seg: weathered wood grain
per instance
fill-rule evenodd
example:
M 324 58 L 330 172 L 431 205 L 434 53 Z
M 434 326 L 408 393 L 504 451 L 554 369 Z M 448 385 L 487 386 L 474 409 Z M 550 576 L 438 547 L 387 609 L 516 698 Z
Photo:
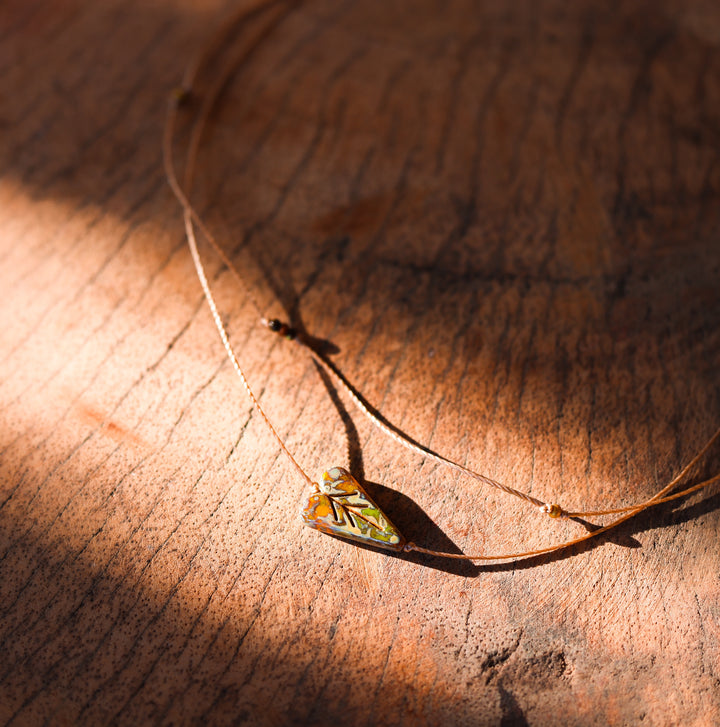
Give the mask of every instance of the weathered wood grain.
M 161 176 L 160 141 L 166 94 L 224 6 L 222 2 L 10 2 L 0 8 L 0 216 L 0 655 L 0 721 L 5 724 L 490 725 L 710 724 L 720 722 L 720 501 L 717 490 L 647 513 L 604 540 L 564 554 L 514 565 L 479 567 L 370 552 L 303 528 L 297 515 L 304 488 L 252 410 L 222 351 L 184 245 L 178 210 Z M 231 81 L 201 154 L 195 200 L 266 306 L 325 342 L 332 359 L 372 404 L 410 436 L 503 482 L 572 508 L 630 504 L 657 490 L 695 453 L 720 422 L 720 9 L 705 2 L 318 2 L 297 7 Z M 370 427 L 297 350 L 258 327 L 248 297 L 208 253 L 208 266 L 223 313 L 254 388 L 291 450 L 310 472 L 348 464 L 407 537 L 426 547 L 491 552 L 536 547 L 582 533 L 581 525 L 545 521 L 519 504 L 405 452 Z M 717 449 L 693 477 L 720 470 Z

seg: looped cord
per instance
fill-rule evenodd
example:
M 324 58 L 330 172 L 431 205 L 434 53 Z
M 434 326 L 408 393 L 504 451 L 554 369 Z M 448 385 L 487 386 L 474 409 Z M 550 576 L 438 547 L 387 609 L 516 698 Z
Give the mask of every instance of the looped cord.
M 287 338 L 294 339 L 336 383 L 367 418 L 386 435 L 405 448 L 527 502 L 551 517 L 574 518 L 624 514 L 612 522 L 578 538 L 530 551 L 496 554 L 464 555 L 431 550 L 409 542 L 404 546 L 403 551 L 459 560 L 495 561 L 527 558 L 561 550 L 593 538 L 617 526 L 651 506 L 679 498 L 700 490 L 720 480 L 720 474 L 670 496 L 666 496 L 700 459 L 720 436 L 720 427 L 703 448 L 672 481 L 651 498 L 639 504 L 615 509 L 571 512 L 556 504 L 549 504 L 524 492 L 498 482 L 449 459 L 413 441 L 375 413 L 338 370 L 317 352 L 288 325 L 274 319 L 267 319 L 248 286 L 189 200 L 199 147 L 206 122 L 233 70 L 251 56 L 260 44 L 290 12 L 296 3 L 268 0 L 231 15 L 220 28 L 215 37 L 188 65 L 181 84 L 171 94 L 168 105 L 163 140 L 163 162 L 168 183 L 182 208 L 187 240 L 198 277 L 225 350 L 253 405 L 284 453 L 303 479 L 313 488 L 318 488 L 290 452 L 256 398 L 234 352 L 211 290 L 198 249 L 195 225 L 246 293 L 262 324 Z M 245 50 L 236 54 L 214 78 L 201 106 L 190 136 L 182 185 L 178 179 L 173 160 L 173 145 L 178 109 L 195 99 L 195 84 L 198 75 L 213 53 L 225 43 L 233 30 L 275 6 L 285 6 L 260 31 Z

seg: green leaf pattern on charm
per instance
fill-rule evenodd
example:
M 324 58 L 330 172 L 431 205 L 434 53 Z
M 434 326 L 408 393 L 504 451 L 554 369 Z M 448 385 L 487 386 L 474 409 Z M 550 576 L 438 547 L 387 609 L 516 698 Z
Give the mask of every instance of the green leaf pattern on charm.
M 343 468 L 335 467 L 324 473 L 318 489 L 310 495 L 302 511 L 302 517 L 305 524 L 322 532 L 387 549 L 401 550 L 406 541 L 380 509 L 370 498 L 354 477 Z

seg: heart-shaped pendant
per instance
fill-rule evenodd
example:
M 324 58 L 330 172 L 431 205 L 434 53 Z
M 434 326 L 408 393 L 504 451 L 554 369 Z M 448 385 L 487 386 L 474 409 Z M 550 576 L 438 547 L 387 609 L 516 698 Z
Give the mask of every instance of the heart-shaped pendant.
M 371 499 L 353 476 L 343 468 L 335 467 L 324 473 L 318 491 L 312 493 L 301 513 L 304 522 L 307 526 L 325 533 L 386 549 L 402 550 L 405 544 L 405 539 L 375 503 Z

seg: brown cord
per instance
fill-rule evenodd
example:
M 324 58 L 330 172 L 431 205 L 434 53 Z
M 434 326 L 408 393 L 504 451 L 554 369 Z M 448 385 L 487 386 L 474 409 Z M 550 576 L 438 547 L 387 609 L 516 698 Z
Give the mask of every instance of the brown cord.
M 190 229 L 195 222 L 205 238 L 237 281 L 241 284 L 262 322 L 267 323 L 261 307 L 242 277 L 188 199 L 192 183 L 199 147 L 206 123 L 233 70 L 253 53 L 259 44 L 276 26 L 277 22 L 271 23 L 264 28 L 248 49 L 236 55 L 214 79 L 212 85 L 205 95 L 199 112 L 192 129 L 187 151 L 185 171 L 182 188 L 178 182 L 172 160 L 172 141 L 178 101 L 194 94 L 193 84 L 204 62 L 223 41 L 230 28 L 249 19 L 247 14 L 232 15 L 222 26 L 215 41 L 202 50 L 190 64 L 184 75 L 182 86 L 171 95 L 164 143 L 166 174 L 171 187 L 182 207 L 188 240 L 195 237 Z M 548 506 L 544 501 L 474 471 L 410 440 L 401 433 L 378 418 L 355 390 L 336 369 L 299 338 L 297 340 L 309 354 L 334 380 L 366 417 L 385 434 L 405 448 L 463 473 L 489 486 L 521 499 L 542 510 Z M 279 2 L 275 0 L 259 8 L 254 8 L 251 14 L 256 15 L 258 10 L 266 10 Z M 228 352 L 232 362 L 235 355 Z
M 299 473 L 312 488 L 316 486 L 290 452 L 271 422 L 254 394 L 233 350 L 209 285 L 199 253 L 193 225 L 193 219 L 207 237 L 209 232 L 191 205 L 177 178 L 173 162 L 172 148 L 179 97 L 175 93 L 168 104 L 163 142 L 163 162 L 168 183 L 183 208 L 186 234 L 193 261 L 214 321 L 227 354 L 251 401 L 284 452 Z M 237 23 L 246 21 L 258 13 L 277 3 L 273 0 L 250 10 L 246 10 L 231 18 L 223 30 Z M 203 61 L 197 60 L 191 64 L 191 70 L 185 74 L 182 90 L 186 93 L 192 93 L 192 83 Z M 246 58 L 254 51 L 269 31 L 282 17 L 278 17 L 258 36 L 250 47 L 242 56 Z M 187 185 L 191 183 L 195 156 L 189 156 L 186 168 L 185 180 Z M 200 132 L 193 134 L 190 152 L 196 154 L 200 138 Z M 213 105 L 206 102 L 203 106 L 201 118 L 204 122 Z M 223 84 L 217 83 L 213 86 L 215 94 L 219 94 Z M 215 43 L 200 55 L 201 59 L 208 56 Z
M 289 451 L 255 396 L 233 350 L 210 288 L 199 253 L 195 233 L 195 225 L 245 291 L 264 324 L 268 324 L 257 301 L 246 283 L 190 202 L 189 198 L 199 149 L 206 122 L 234 69 L 247 60 L 262 42 L 296 5 L 276 0 L 267 0 L 233 14 L 223 23 L 211 42 L 203 48 L 187 67 L 182 84 L 173 94 L 168 105 L 163 141 L 163 162 L 168 183 L 182 207 L 186 236 L 197 274 L 227 354 L 249 397 L 283 451 L 306 482 L 312 487 L 316 485 Z M 402 446 L 491 486 L 528 502 L 553 517 L 590 517 L 624 513 L 622 517 L 581 537 L 531 551 L 493 555 L 463 555 L 431 550 L 408 542 L 403 550 L 452 559 L 489 561 L 527 558 L 568 548 L 602 534 L 628 520 L 651 506 L 679 498 L 700 490 L 720 480 L 720 474 L 670 496 L 666 496 L 699 460 L 720 435 L 720 428 L 701 450 L 672 481 L 651 498 L 637 505 L 607 510 L 569 512 L 556 505 L 550 505 L 526 493 L 502 484 L 438 454 L 412 441 L 378 417 L 339 372 L 299 337 L 298 342 L 349 397 L 360 411 L 385 434 Z M 226 42 L 232 30 L 276 5 L 285 6 L 261 30 L 244 51 L 234 54 L 221 73 L 217 74 L 205 96 L 190 134 L 182 187 L 178 180 L 173 161 L 173 144 L 178 107 L 183 100 L 194 97 L 196 79 L 209 58 Z
M 651 506 L 679 498 L 704 488 L 720 480 L 720 474 L 713 477 L 670 497 L 649 501 L 605 526 L 599 528 L 581 537 L 550 546 L 529 551 L 503 554 L 475 555 L 455 554 L 423 548 L 411 542 L 407 543 L 404 548 L 405 551 L 414 551 L 438 557 L 449 558 L 460 560 L 472 560 L 493 561 L 515 559 L 522 559 L 554 552 L 565 549 L 598 536 L 614 528 L 642 512 Z M 666 487 L 658 495 L 675 485 L 680 476 L 678 476 Z M 720 434 L 720 430 L 713 436 L 713 440 Z
M 714 477 L 706 481 L 668 497 L 663 497 L 667 492 L 671 491 L 676 484 L 687 475 L 687 474 L 707 452 L 720 436 L 720 427 L 695 456 L 670 483 L 654 496 L 637 505 L 609 510 L 576 512 L 567 512 L 566 517 L 588 517 L 627 512 L 673 500 L 703 488 L 716 481 L 720 475 Z

